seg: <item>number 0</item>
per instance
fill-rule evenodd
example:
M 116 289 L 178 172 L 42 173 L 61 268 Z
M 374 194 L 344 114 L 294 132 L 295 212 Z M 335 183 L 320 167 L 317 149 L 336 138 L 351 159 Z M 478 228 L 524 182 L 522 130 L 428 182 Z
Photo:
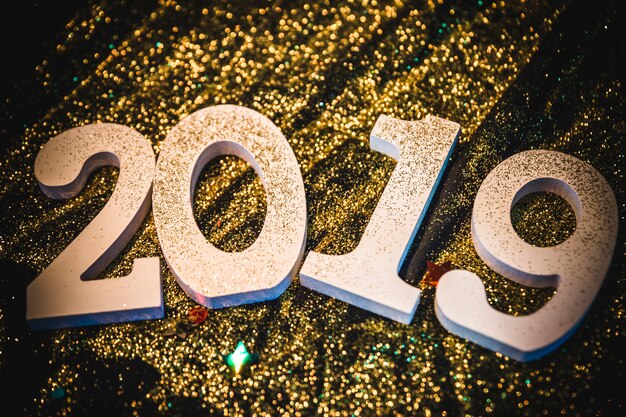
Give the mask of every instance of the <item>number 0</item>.
M 213 308 L 225 307 L 274 299 L 285 291 L 297 271 L 303 255 L 306 236 L 306 205 L 303 181 L 295 155 L 281 132 L 270 120 L 253 110 L 238 106 L 222 105 L 202 109 L 185 118 L 168 134 L 158 160 L 153 201 L 153 211 L 159 239 L 165 259 L 178 282 L 187 294 L 200 304 Z M 242 252 L 228 253 L 220 250 L 208 242 L 198 227 L 193 214 L 192 205 L 195 186 L 200 173 L 209 160 L 223 154 L 236 155 L 252 165 L 262 181 L 267 197 L 267 213 L 260 235 L 254 243 Z

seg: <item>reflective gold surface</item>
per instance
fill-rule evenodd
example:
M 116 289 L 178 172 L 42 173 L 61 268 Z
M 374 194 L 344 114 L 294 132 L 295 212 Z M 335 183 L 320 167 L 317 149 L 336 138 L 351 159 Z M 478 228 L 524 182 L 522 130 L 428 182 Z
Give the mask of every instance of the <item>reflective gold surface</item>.
M 622 23 L 611 4 L 600 8 L 579 2 L 301 2 L 276 2 L 259 9 L 258 2 L 215 2 L 206 6 L 169 1 L 125 5 L 106 1 L 83 9 L 66 27 L 57 45 L 37 67 L 33 91 L 65 88 L 65 95 L 8 147 L 0 165 L 1 257 L 11 275 L 1 279 L 4 290 L 0 312 L 0 365 L 8 378 L 21 367 L 34 375 L 23 406 L 29 415 L 74 415 L 111 410 L 112 415 L 438 415 L 587 415 L 613 407 L 603 386 L 607 362 L 623 364 L 624 312 L 623 233 L 603 289 L 589 316 L 563 348 L 536 362 L 521 364 L 446 332 L 434 317 L 434 289 L 422 282 L 427 259 L 476 272 L 484 279 L 492 306 L 512 314 L 527 314 L 540 308 L 553 295 L 553 289 L 532 289 L 515 284 L 492 272 L 477 256 L 470 238 L 470 218 L 473 199 L 485 175 L 508 155 L 534 147 L 568 152 L 594 165 L 614 188 L 623 218 L 624 123 L 623 74 L 618 69 L 625 48 L 613 27 Z M 96 172 L 82 194 L 68 201 L 51 201 L 39 191 L 33 173 L 34 158 L 43 142 L 72 126 L 101 121 L 122 123 L 149 137 L 156 153 L 169 130 L 182 118 L 201 107 L 226 102 L 250 107 L 269 117 L 284 133 L 298 158 L 305 184 L 309 216 L 307 249 L 339 255 L 355 248 L 395 165 L 392 159 L 368 149 L 368 135 L 379 113 L 414 121 L 430 113 L 462 124 L 461 142 L 401 274 L 406 281 L 425 290 L 412 325 L 399 324 L 300 287 L 296 280 L 277 301 L 211 311 L 206 321 L 178 337 L 165 330 L 183 320 L 195 303 L 184 294 L 162 260 L 166 317 L 162 320 L 34 333 L 28 331 L 17 307 L 26 285 L 56 257 L 101 209 L 114 188 L 118 172 L 109 167 Z M 194 208 L 199 227 L 211 242 L 226 251 L 243 250 L 259 235 L 265 213 L 265 196 L 260 180 L 246 163 L 234 157 L 223 157 L 208 164 L 198 183 Z M 552 244 L 571 234 L 576 222 L 566 206 L 543 195 L 517 205 L 511 214 L 521 236 L 540 245 Z M 134 258 L 161 255 L 151 214 L 123 253 L 102 275 L 107 278 L 128 274 Z M 235 377 L 222 359 L 242 341 L 260 360 Z M 12 352 L 20 350 L 31 356 L 21 365 Z

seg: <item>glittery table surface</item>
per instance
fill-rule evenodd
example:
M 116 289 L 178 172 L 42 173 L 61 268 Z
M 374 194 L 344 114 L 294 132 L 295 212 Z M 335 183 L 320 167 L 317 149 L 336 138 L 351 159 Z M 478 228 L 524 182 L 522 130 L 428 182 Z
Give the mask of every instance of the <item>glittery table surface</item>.
M 624 271 L 625 190 L 624 173 L 626 40 L 620 2 L 549 1 L 415 1 L 265 2 L 219 1 L 206 3 L 165 1 L 98 1 L 83 5 L 51 41 L 36 67 L 11 84 L 10 94 L 0 105 L 3 123 L 0 168 L 0 369 L 3 415 L 42 415 L 181 416 L 204 415 L 455 416 L 624 415 L 626 275 Z M 410 325 L 397 323 L 301 287 L 296 279 L 282 296 L 274 301 L 209 311 L 206 320 L 189 326 L 187 313 L 196 305 L 178 286 L 163 260 L 151 214 L 126 248 L 99 278 L 105 279 L 128 274 L 136 257 L 161 256 L 166 318 L 159 320 L 31 333 L 24 320 L 26 286 L 79 234 L 111 196 L 119 172 L 109 166 L 96 171 L 81 194 L 67 201 L 47 199 L 38 187 L 32 170 L 36 153 L 52 136 L 78 125 L 103 121 L 124 124 L 148 137 L 157 155 L 164 137 L 183 117 L 203 107 L 223 103 L 238 104 L 258 111 L 279 126 L 296 155 L 304 180 L 308 211 L 307 250 L 339 255 L 355 248 L 395 165 L 393 159 L 368 149 L 368 135 L 379 114 L 415 121 L 430 114 L 462 124 L 459 143 L 400 276 L 423 291 L 418 312 Z M 470 236 L 471 205 L 482 180 L 501 160 L 526 149 L 551 149 L 571 154 L 593 165 L 607 180 L 618 198 L 620 230 L 613 260 L 600 293 L 580 327 L 561 348 L 539 360 L 522 364 L 451 334 L 440 325 L 434 313 L 434 288 L 427 279 L 426 259 L 475 272 L 483 279 L 492 306 L 518 316 L 538 310 L 554 293 L 554 289 L 532 289 L 515 284 L 491 271 L 476 254 Z M 262 228 L 266 209 L 265 192 L 255 171 L 241 159 L 226 155 L 207 164 L 197 184 L 194 211 L 200 229 L 210 242 L 225 251 L 240 251 L 252 244 Z M 545 246 L 564 241 L 576 226 L 568 204 L 548 193 L 527 197 L 513 208 L 511 215 L 518 233 L 529 242 Z M 241 342 L 259 358 L 235 375 L 224 359 Z

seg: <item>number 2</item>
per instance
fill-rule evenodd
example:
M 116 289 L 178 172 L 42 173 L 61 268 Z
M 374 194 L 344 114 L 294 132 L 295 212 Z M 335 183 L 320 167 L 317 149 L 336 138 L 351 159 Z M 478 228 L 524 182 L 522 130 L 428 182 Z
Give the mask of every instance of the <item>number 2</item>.
M 91 173 L 99 167 L 110 165 L 120 168 L 119 177 L 113 193 L 104 208 L 79 235 L 27 288 L 27 320 L 31 328 L 36 330 L 110 323 L 163 317 L 160 261 L 158 257 L 135 259 L 132 272 L 128 275 L 120 278 L 93 280 L 122 250 L 137 230 L 150 209 L 155 157 L 149 142 L 139 133 L 122 125 L 104 123 L 78 127 L 59 134 L 43 147 L 35 160 L 35 175 L 44 194 L 55 199 L 69 199 L 81 191 Z

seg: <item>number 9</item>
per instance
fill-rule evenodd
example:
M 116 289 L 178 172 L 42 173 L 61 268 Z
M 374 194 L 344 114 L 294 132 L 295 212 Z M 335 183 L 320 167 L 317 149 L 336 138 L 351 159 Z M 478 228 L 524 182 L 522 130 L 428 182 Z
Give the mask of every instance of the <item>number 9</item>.
M 617 236 L 617 203 L 608 183 L 593 167 L 574 157 L 553 151 L 535 150 L 518 153 L 502 162 L 487 177 L 480 188 L 474 204 L 471 227 L 474 244 L 479 255 L 493 270 L 514 281 L 527 286 L 538 287 L 557 286 L 556 295 L 542 308 L 531 315 L 516 317 L 495 310 L 489 304 L 480 278 L 471 272 L 460 270 L 450 271 L 441 278 L 437 288 L 435 306 L 437 317 L 444 327 L 453 333 L 521 361 L 536 359 L 554 350 L 567 339 L 581 322 L 599 290 L 611 261 Z M 554 192 L 567 200 L 576 213 L 577 225 L 575 232 L 565 241 L 553 247 L 544 248 L 531 246 L 518 236 L 511 223 L 510 210 L 518 200 L 528 194 L 540 191 Z

